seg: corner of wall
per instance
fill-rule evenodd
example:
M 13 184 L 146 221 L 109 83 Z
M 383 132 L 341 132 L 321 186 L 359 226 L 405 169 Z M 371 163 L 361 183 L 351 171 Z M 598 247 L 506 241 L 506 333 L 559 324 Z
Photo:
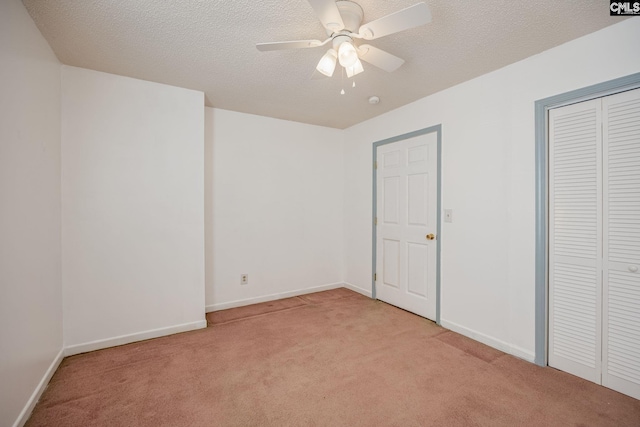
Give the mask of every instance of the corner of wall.
M 49 382 L 55 373 L 65 356 L 64 351 L 62 347 L 51 363 L 24 406 L 13 425 L 13 427 L 21 427 L 25 425 L 41 396 L 47 387 Z

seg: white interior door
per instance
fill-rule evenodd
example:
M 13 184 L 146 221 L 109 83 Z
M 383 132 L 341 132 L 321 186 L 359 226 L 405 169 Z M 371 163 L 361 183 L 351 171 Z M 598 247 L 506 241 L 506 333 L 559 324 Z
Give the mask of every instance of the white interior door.
M 437 222 L 437 133 L 429 133 L 377 147 L 377 191 L 376 294 L 378 299 L 436 321 L 436 262 L 437 251 L 436 240 Z
M 603 118 L 604 224 L 603 295 L 603 315 L 602 384 L 611 388 L 640 399 L 640 89 L 602 98 Z
M 602 241 L 601 218 L 602 189 L 601 156 L 601 100 L 597 99 L 549 111 L 549 345 L 548 365 L 598 383 L 600 382 L 601 368 L 600 350 L 601 346 Z
M 640 399 L 640 89 L 551 110 L 549 116 L 549 365 Z

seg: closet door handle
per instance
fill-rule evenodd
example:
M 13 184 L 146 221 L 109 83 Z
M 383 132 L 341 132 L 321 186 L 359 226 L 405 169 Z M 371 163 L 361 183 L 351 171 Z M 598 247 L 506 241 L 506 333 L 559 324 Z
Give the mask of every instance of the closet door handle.
M 638 271 L 638 267 L 636 266 L 629 266 L 628 269 L 630 272 L 635 273 Z

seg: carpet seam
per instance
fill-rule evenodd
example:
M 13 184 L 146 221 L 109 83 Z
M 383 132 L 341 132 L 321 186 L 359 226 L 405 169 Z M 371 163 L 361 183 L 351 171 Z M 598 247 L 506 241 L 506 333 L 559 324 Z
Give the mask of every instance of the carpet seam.
M 221 325 L 240 321 L 252 319 L 265 316 L 272 314 L 296 309 L 306 307 L 313 304 L 305 303 L 299 306 L 283 308 L 265 313 L 262 313 L 230 320 L 224 322 L 208 323 L 208 327 L 209 326 Z
M 348 296 L 343 296 L 329 300 L 320 302 L 312 302 L 307 300 L 303 298 L 305 296 L 297 296 L 292 298 L 300 299 L 303 303 L 302 305 L 294 307 L 289 307 L 255 315 L 243 317 L 237 319 L 233 319 L 228 321 L 215 323 L 207 321 L 207 327 L 211 326 L 220 325 L 256 318 L 272 314 L 295 309 L 307 306 L 312 306 L 321 305 L 338 300 L 349 298 L 354 298 L 356 295 L 346 295 Z

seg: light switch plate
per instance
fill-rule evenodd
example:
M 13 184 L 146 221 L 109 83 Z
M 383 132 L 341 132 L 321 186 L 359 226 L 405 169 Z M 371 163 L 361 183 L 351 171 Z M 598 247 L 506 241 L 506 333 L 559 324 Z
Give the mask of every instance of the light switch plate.
M 444 222 L 451 223 L 452 223 L 452 209 L 444 209 Z

